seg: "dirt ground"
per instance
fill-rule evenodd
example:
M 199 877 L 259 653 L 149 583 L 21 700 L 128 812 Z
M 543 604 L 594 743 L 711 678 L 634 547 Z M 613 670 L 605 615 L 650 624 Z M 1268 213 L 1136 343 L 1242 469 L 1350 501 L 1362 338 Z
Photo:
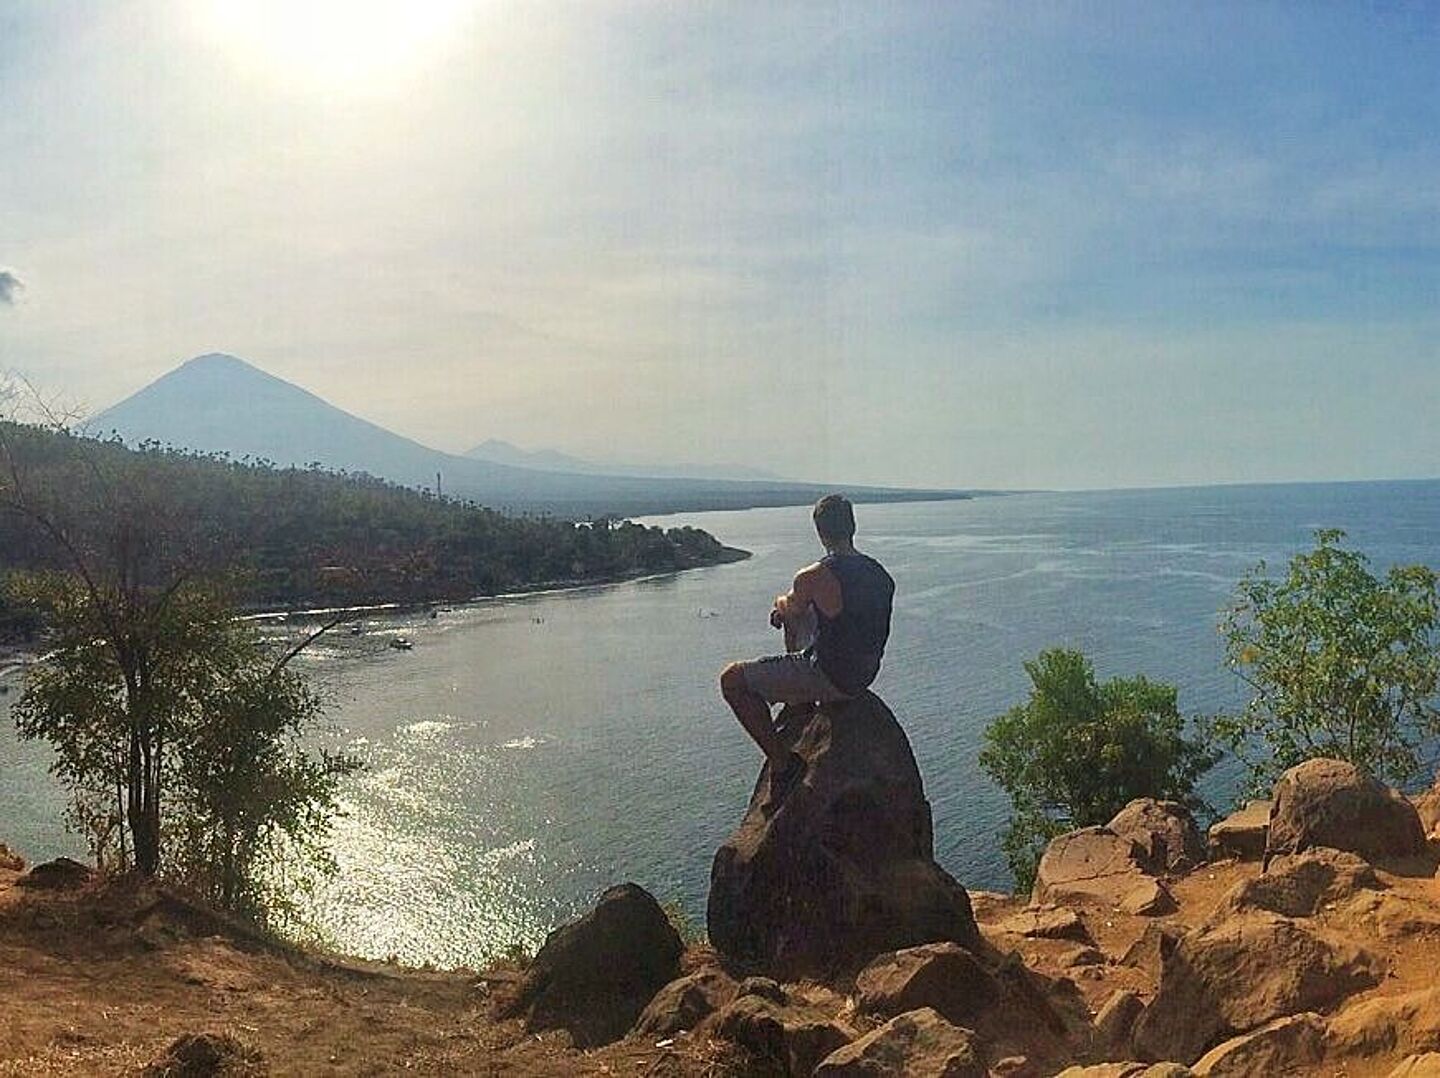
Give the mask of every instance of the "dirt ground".
M 182 1033 L 227 1032 L 259 1056 L 254 1073 L 309 1075 L 443 1074 L 728 1076 L 751 1072 L 742 1056 L 725 1044 L 687 1033 L 662 1042 L 633 1038 L 592 1051 L 577 1051 L 563 1032 L 529 1035 L 518 1020 L 497 1020 L 495 1003 L 516 983 L 516 970 L 427 972 L 316 955 L 281 946 L 139 886 L 91 884 L 77 891 L 40 891 L 13 886 L 20 873 L 0 867 L 0 1075 L 136 1075 Z M 1033 970 L 1073 981 L 1094 1013 L 1121 987 L 1151 999 L 1156 987 L 1148 973 L 1119 960 L 1153 921 L 1189 927 L 1204 921 L 1234 884 L 1260 872 L 1256 863 L 1227 862 L 1203 867 L 1171 883 L 1180 910 L 1163 918 L 1130 917 L 1111 909 L 1077 907 L 1094 946 L 1068 940 L 1028 939 L 1002 933 L 996 926 L 1025 906 L 1024 899 L 976 893 L 976 915 L 990 941 L 1002 951 L 1017 950 Z M 1434 986 L 1440 963 L 1440 892 L 1432 859 L 1380 871 L 1387 895 L 1412 904 L 1417 916 L 1399 932 L 1341 907 L 1318 914 L 1318 924 L 1340 932 L 1385 959 L 1390 973 L 1379 986 L 1342 1004 Z M 1312 1073 L 1362 1078 L 1388 1074 L 1397 1057 L 1324 1065 Z M 703 946 L 686 952 L 685 967 L 693 969 L 714 958 Z M 845 985 L 827 996 L 844 1006 Z

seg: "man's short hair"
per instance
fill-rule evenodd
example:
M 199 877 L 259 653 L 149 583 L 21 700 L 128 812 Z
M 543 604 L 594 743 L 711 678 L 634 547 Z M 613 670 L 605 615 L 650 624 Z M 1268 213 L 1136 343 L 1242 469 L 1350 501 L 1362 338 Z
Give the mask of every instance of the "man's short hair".
M 817 532 L 822 540 L 851 542 L 856 529 L 852 502 L 838 494 L 831 494 L 823 497 L 815 504 L 812 515 Z

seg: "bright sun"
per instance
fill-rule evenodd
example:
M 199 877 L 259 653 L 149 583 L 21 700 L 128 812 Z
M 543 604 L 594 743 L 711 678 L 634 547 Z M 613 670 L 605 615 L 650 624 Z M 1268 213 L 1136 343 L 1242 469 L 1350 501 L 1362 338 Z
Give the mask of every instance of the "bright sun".
M 423 67 L 456 29 L 468 4 L 465 0 L 209 0 L 207 29 L 248 65 L 257 66 L 282 79 L 334 90 L 368 91 L 382 88 Z

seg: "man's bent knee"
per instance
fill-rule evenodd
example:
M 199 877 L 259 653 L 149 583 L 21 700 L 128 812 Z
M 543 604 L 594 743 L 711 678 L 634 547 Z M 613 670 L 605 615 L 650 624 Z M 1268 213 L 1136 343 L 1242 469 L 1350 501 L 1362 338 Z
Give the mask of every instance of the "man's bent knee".
M 744 670 L 743 664 L 737 662 L 727 665 L 722 671 L 720 677 L 720 686 L 722 695 L 729 699 L 748 693 L 749 689 Z

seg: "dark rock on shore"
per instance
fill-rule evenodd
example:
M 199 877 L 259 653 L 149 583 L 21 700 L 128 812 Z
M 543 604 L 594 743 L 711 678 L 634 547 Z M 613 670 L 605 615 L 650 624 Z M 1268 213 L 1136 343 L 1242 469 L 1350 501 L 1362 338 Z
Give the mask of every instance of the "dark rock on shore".
M 707 919 L 710 942 L 728 959 L 761 964 L 786 976 L 857 968 L 876 954 L 922 943 L 947 940 L 974 947 L 980 938 L 965 890 L 934 862 L 931 812 L 909 742 L 893 715 L 877 697 L 868 693 L 853 700 L 820 708 L 800 733 L 793 749 L 807 762 L 806 774 L 771 815 L 764 810 L 771 790 L 768 766 L 762 774 L 740 826 L 717 852 L 712 869 Z
M 607 889 L 592 912 L 551 933 L 525 973 L 515 1000 L 503 1010 L 509 1015 L 525 1014 L 530 1030 L 561 1028 L 568 1030 L 579 1047 L 601 1044 L 623 1037 L 658 991 L 675 978 L 684 945 L 655 898 L 633 883 Z

